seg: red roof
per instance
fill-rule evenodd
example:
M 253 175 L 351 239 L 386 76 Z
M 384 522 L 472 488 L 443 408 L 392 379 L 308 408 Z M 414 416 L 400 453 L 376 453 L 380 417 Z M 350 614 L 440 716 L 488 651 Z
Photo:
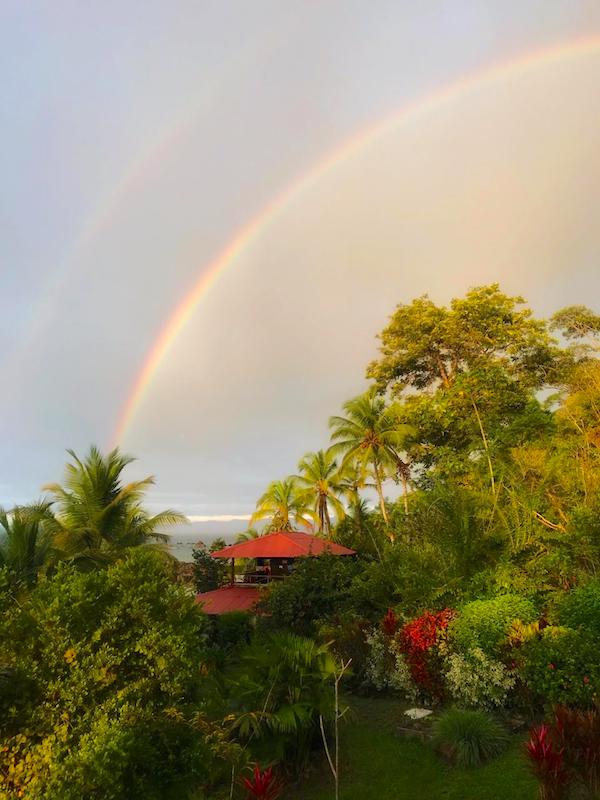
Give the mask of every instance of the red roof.
M 213 558 L 292 558 L 322 555 L 327 552 L 333 555 L 353 555 L 355 551 L 318 536 L 295 531 L 277 531 L 260 537 L 226 547 L 211 554 Z
M 258 601 L 260 596 L 260 587 L 249 585 L 240 586 L 234 585 L 227 585 L 215 590 L 196 595 L 196 602 L 203 604 L 203 610 L 208 614 L 222 614 L 234 611 L 251 611 Z

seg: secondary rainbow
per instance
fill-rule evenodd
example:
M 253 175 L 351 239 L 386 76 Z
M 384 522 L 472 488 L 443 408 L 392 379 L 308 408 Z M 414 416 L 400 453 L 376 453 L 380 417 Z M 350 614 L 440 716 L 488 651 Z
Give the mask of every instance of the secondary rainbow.
M 571 58 L 592 55 L 600 52 L 600 35 L 575 39 L 556 46 L 548 47 L 467 75 L 400 109 L 360 131 L 290 184 L 245 225 L 238 229 L 231 240 L 211 263 L 203 268 L 202 274 L 176 308 L 158 334 L 147 354 L 121 409 L 112 439 L 114 445 L 121 443 L 133 421 L 154 378 L 169 350 L 184 328 L 199 303 L 226 268 L 234 264 L 237 258 L 251 246 L 277 218 L 292 201 L 324 175 L 364 146 L 371 145 L 393 128 L 419 115 L 433 111 L 443 105 L 459 99 L 469 92 L 513 78 L 530 70 Z

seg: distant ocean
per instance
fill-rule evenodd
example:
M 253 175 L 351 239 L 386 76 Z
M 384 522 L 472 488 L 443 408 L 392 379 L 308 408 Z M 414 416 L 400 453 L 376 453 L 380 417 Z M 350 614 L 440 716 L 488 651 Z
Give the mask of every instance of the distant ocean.
M 201 535 L 195 534 L 184 535 L 180 533 L 169 535 L 168 551 L 181 562 L 191 562 L 193 559 L 193 550 L 198 547 L 198 542 L 202 542 L 208 549 L 215 539 L 221 538 L 228 544 L 233 544 L 236 534 L 215 534 L 209 533 Z

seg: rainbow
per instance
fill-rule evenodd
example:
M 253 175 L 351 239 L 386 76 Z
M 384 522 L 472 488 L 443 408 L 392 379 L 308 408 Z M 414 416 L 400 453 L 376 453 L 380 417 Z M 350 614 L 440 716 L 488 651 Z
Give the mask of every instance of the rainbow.
M 170 349 L 183 330 L 201 300 L 227 268 L 235 263 L 285 210 L 291 202 L 346 159 L 367 145 L 371 146 L 392 129 L 422 114 L 426 114 L 463 97 L 470 92 L 511 79 L 538 67 L 544 67 L 570 58 L 591 55 L 600 52 L 600 36 L 580 38 L 541 49 L 509 61 L 493 65 L 465 76 L 405 106 L 357 133 L 295 180 L 265 206 L 248 222 L 236 231 L 233 237 L 213 261 L 204 267 L 200 276 L 167 320 L 149 350 L 120 411 L 112 439 L 113 446 L 121 443 L 133 421 L 156 374 Z
M 65 287 L 78 263 L 78 257 L 91 247 L 117 218 L 118 212 L 128 199 L 141 189 L 154 172 L 171 153 L 175 152 L 180 142 L 201 118 L 202 109 L 209 113 L 211 99 L 224 90 L 228 81 L 234 80 L 236 67 L 252 58 L 256 44 L 249 39 L 237 59 L 214 80 L 190 109 L 187 105 L 178 116 L 159 128 L 157 132 L 149 138 L 126 168 L 119 179 L 99 202 L 88 217 L 59 264 L 52 272 L 39 294 L 39 298 L 31 304 L 29 317 L 19 344 L 11 356 L 9 364 L 19 369 L 22 361 L 29 349 L 33 350 L 42 331 L 50 325 L 55 308 L 55 299 Z M 261 37 L 259 43 L 263 48 L 274 35 Z

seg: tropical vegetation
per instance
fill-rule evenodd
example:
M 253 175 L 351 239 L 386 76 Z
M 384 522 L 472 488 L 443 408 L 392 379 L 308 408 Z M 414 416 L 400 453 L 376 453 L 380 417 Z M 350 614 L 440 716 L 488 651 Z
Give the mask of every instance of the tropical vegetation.
M 279 797 L 317 798 L 400 797 L 508 797 L 503 775 L 514 776 L 510 797 L 595 797 L 599 793 L 600 591 L 600 316 L 580 305 L 562 309 L 549 320 L 538 319 L 522 300 L 493 285 L 476 288 L 444 307 L 425 296 L 397 307 L 380 336 L 379 356 L 366 368 L 370 386 L 329 419 L 330 441 L 301 457 L 295 474 L 272 481 L 257 502 L 247 539 L 272 531 L 302 529 L 355 549 L 353 558 L 307 558 L 295 564 L 294 573 L 264 590 L 258 615 L 234 614 L 208 620 L 194 600 L 194 592 L 218 588 L 226 579 L 225 570 L 206 548 L 197 547 L 190 585 L 176 581 L 175 566 L 161 540 L 168 525 L 183 521 L 177 512 L 147 513 L 143 497 L 152 480 L 125 482 L 129 459 L 116 450 L 104 455 L 94 447 L 83 459 L 71 452 L 63 485 L 49 484 L 41 501 L 0 512 L 0 796 L 38 798 L 201 797 Z M 388 709 L 394 720 L 383 725 L 369 718 L 369 709 Z M 414 725 L 404 713 L 417 706 L 433 713 Z

